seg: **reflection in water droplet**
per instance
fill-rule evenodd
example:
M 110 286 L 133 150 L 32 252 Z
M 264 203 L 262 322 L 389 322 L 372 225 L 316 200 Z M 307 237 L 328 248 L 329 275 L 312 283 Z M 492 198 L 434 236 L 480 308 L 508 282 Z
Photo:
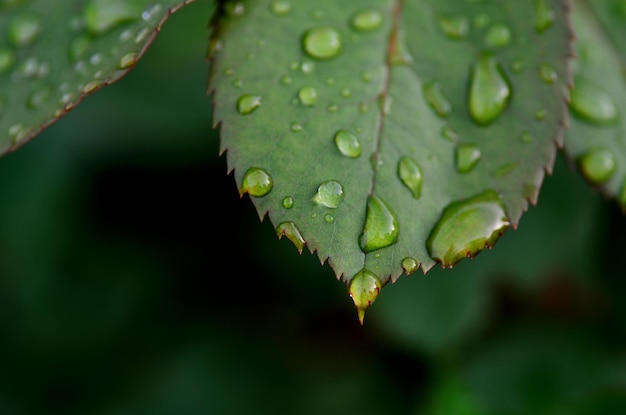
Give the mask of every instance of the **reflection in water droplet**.
M 436 81 L 432 81 L 424 84 L 424 94 L 427 100 L 431 107 L 439 116 L 443 117 L 447 117 L 452 111 L 452 107 L 449 101 L 445 95 L 442 90 L 441 84 Z
M 286 196 L 282 201 L 282 206 L 287 209 L 291 209 L 293 207 L 294 203 L 294 201 L 293 197 L 289 196 Z
M 479 161 L 482 155 L 480 150 L 477 145 L 464 143 L 457 145 L 455 152 L 455 161 L 456 167 L 458 172 L 462 173 L 466 173 L 471 171 Z
M 510 43 L 511 39 L 511 32 L 508 26 L 502 23 L 498 23 L 491 26 L 488 30 L 485 36 L 484 40 L 487 45 L 491 47 L 505 47 Z
M 261 105 L 261 97 L 256 95 L 244 94 L 238 99 L 237 104 L 237 110 L 240 114 L 245 115 L 251 114 L 254 111 Z
M 375 196 L 369 196 L 367 203 L 367 210 L 366 219 L 363 231 L 359 241 L 362 251 L 366 253 L 392 245 L 397 242 L 399 230 L 397 219 L 389 207 L 379 198 Z
M 411 274 L 417 270 L 419 265 L 419 264 L 416 259 L 415 259 L 411 257 L 406 257 L 401 261 L 401 265 L 404 271 L 407 276 Z
M 303 45 L 305 52 L 311 57 L 322 60 L 334 58 L 341 52 L 341 37 L 338 31 L 331 27 L 324 26 L 311 29 L 304 34 Z
M 496 60 L 493 56 L 486 54 L 482 54 L 473 69 L 469 94 L 469 108 L 472 118 L 478 123 L 482 125 L 489 124 L 502 114 L 508 103 L 511 95 L 509 85 Z
M 473 257 L 483 249 L 492 247 L 498 239 L 508 228 L 510 224 L 505 212 L 503 204 L 497 193 L 491 189 L 474 197 L 464 200 L 451 203 L 444 210 L 439 220 L 428 237 L 427 246 L 430 256 L 437 261 L 444 267 L 451 267 L 465 257 Z
M 353 28 L 359 31 L 365 32 L 368 31 L 372 31 L 378 28 L 382 25 L 383 17 L 379 11 L 375 10 L 364 10 L 353 15 L 350 21 Z
M 16 55 L 14 51 L 10 48 L 5 46 L 0 46 L 0 74 L 6 73 L 12 68 L 16 61 Z
M 292 6 L 290 2 L 286 0 L 273 0 L 270 4 L 270 9 L 273 14 L 277 16 L 284 16 L 288 15 L 291 11 L 292 10 Z
M 276 232 L 279 239 L 281 239 L 283 235 L 287 237 L 296 247 L 301 254 L 305 245 L 305 241 L 299 231 L 294 222 L 289 221 L 280 223 L 276 228 Z
M 374 273 L 366 269 L 363 269 L 353 277 L 349 284 L 349 294 L 356 306 L 360 323 L 363 324 L 365 312 L 369 306 L 371 306 L 378 296 L 382 287 L 381 283 Z
M 255 197 L 261 197 L 267 195 L 272 190 L 273 184 L 271 176 L 263 169 L 256 167 L 251 167 L 246 172 L 243 178 L 241 187 L 239 191 L 240 195 L 247 193 Z
M 535 12 L 535 28 L 538 33 L 542 33 L 551 27 L 553 23 L 555 18 L 555 14 L 548 0 L 534 0 Z
M 120 58 L 117 65 L 117 69 L 126 69 L 131 67 L 135 64 L 137 60 L 138 54 L 134 52 L 131 52 L 126 54 Z
M 142 2 L 138 2 L 118 0 L 88 0 L 83 10 L 83 19 L 86 29 L 93 34 L 99 35 L 104 33 L 123 23 L 139 19 L 143 10 Z
M 353 134 L 348 131 L 344 130 L 338 130 L 334 137 L 334 140 L 337 147 L 341 154 L 347 157 L 354 158 L 358 158 L 361 154 L 361 145 L 357 137 Z
M 570 108 L 574 114 L 585 121 L 597 124 L 608 124 L 617 121 L 618 117 L 618 112 L 617 107 L 611 95 L 600 87 L 584 78 L 576 77 L 573 90 L 571 92 Z
M 40 16 L 31 12 L 25 12 L 14 17 L 8 24 L 8 38 L 12 45 L 19 47 L 28 47 L 34 43 L 41 33 L 43 28 L 42 21 Z
M 318 98 L 317 91 L 316 89 L 310 86 L 305 86 L 300 89 L 298 95 L 301 102 L 305 105 L 310 106 L 314 105 Z
M 397 168 L 397 172 L 400 179 L 405 186 L 412 194 L 414 199 L 419 199 L 421 195 L 421 191 L 423 179 L 422 171 L 417 163 L 409 157 L 405 156 L 400 158 Z
M 344 191 L 342 185 L 338 182 L 334 180 L 329 180 L 324 182 L 318 187 L 317 192 L 313 199 L 317 203 L 323 206 L 330 208 L 337 208 L 345 196 Z
M 581 169 L 585 177 L 595 184 L 600 184 L 605 182 L 614 174 L 616 167 L 616 162 L 614 156 L 608 149 L 602 148 L 597 148 L 591 150 L 582 156 L 579 161 Z
M 452 15 L 440 15 L 437 20 L 440 29 L 447 37 L 454 39 L 460 39 L 465 38 L 469 34 L 470 28 L 469 20 L 466 16 Z
M 556 71 L 551 65 L 547 63 L 544 63 L 540 65 L 539 69 L 539 73 L 541 78 L 545 83 L 552 84 L 558 80 L 558 75 Z

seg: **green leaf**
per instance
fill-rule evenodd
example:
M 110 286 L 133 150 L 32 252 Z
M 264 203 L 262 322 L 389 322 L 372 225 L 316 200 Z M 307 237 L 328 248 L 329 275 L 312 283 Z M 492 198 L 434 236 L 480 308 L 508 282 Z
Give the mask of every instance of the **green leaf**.
M 626 62 L 626 1 L 606 0 L 582 1 L 578 0 L 574 2 L 572 19 L 576 37 L 575 48 L 578 59 L 573 62 L 574 84 L 571 96 L 570 110 L 572 114 L 570 127 L 566 133 L 565 151 L 589 183 L 610 198 L 615 200 L 626 212 L 626 82 L 624 62 Z
M 375 275 L 382 285 L 422 268 L 425 273 L 438 262 L 447 267 L 492 245 L 510 225 L 515 227 L 530 202 L 535 202 L 546 171 L 551 171 L 567 114 L 566 106 L 570 37 L 564 1 L 390 1 L 364 0 L 360 2 L 269 0 L 253 2 L 226 2 L 215 20 L 212 43 L 219 46 L 212 55 L 209 89 L 214 101 L 214 121 L 221 129 L 221 147 L 242 196 L 248 193 L 262 221 L 267 216 L 280 236 L 288 236 L 301 251 L 305 246 L 330 265 L 337 277 L 351 284 L 354 276 Z M 366 308 L 376 297 L 369 288 L 363 292 L 349 291 Z M 357 287 L 376 287 L 359 281 Z
M 45 128 L 65 115 L 88 95 L 118 80 L 131 70 L 147 49 L 167 18 L 174 12 L 195 0 L 165 0 L 158 3 L 148 0 L 68 0 L 60 1 L 38 0 L 0 0 L 0 27 L 3 33 L 0 42 L 0 154 L 14 150 L 34 137 Z

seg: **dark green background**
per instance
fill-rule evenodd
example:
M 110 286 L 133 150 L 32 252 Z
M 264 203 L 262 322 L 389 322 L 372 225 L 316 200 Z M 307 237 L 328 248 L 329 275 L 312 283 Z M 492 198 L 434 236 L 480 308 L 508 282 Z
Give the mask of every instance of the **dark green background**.
M 286 238 L 278 240 L 268 221 L 261 222 L 246 196 L 241 198 L 218 150 L 218 135 L 212 128 L 210 98 L 205 94 L 209 66 L 204 57 L 207 44 L 210 1 L 198 0 L 174 14 L 140 63 L 121 81 L 96 93 L 26 146 L 0 159 L 0 414 L 402 414 L 445 415 L 504 414 L 617 414 L 626 409 L 626 273 L 624 267 L 626 221 L 617 207 L 594 192 L 560 156 L 553 175 L 546 178 L 538 203 L 491 249 L 446 271 L 437 268 L 424 275 L 419 272 L 385 287 L 361 327 L 345 286 L 313 255 L 298 252 Z

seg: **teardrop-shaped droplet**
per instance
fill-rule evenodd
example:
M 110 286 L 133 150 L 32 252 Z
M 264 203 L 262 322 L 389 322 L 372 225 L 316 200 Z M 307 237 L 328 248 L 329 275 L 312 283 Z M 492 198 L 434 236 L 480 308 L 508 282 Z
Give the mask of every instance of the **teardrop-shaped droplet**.
M 439 116 L 443 117 L 447 117 L 451 113 L 452 109 L 451 104 L 443 92 L 442 87 L 440 83 L 436 81 L 432 81 L 424 84 L 424 94 L 427 101 L 431 107 Z
M 486 44 L 491 47 L 505 47 L 510 43 L 512 35 L 509 27 L 502 23 L 492 25 L 487 31 L 484 40 Z
M 457 145 L 455 152 L 455 164 L 458 172 L 462 173 L 466 173 L 471 171 L 476 165 L 480 160 L 482 156 L 481 152 L 478 146 L 473 144 L 464 143 Z
M 131 67 L 135 64 L 137 60 L 138 54 L 134 52 L 131 52 L 126 54 L 122 56 L 118 62 L 117 67 L 118 70 L 127 69 Z
M 359 31 L 365 32 L 374 30 L 378 28 L 382 25 L 383 19 L 382 13 L 376 10 L 365 10 L 359 12 L 352 16 L 350 22 L 353 28 Z
M 448 37 L 454 39 L 461 39 L 467 37 L 469 33 L 470 29 L 470 23 L 469 19 L 465 16 L 457 15 L 442 15 L 438 17 L 437 22 L 441 31 Z
M 556 71 L 551 65 L 547 63 L 544 63 L 540 65 L 539 69 L 539 73 L 541 78 L 544 82 L 548 84 L 552 84 L 558 80 L 558 75 Z
M 251 167 L 246 172 L 243 178 L 241 187 L 239 192 L 241 196 L 246 193 L 252 196 L 257 197 L 261 197 L 267 195 L 272 189 L 273 185 L 273 181 L 270 175 L 263 169 L 256 167 Z
M 341 154 L 347 157 L 354 158 L 358 158 L 361 154 L 361 145 L 358 139 L 355 135 L 348 131 L 344 130 L 340 130 L 334 135 L 334 140 L 337 147 Z
M 397 242 L 399 227 L 396 216 L 383 200 L 375 196 L 369 196 L 367 203 L 367 210 L 366 219 L 363 232 L 360 238 L 360 246 L 363 252 L 367 253 L 379 249 L 392 245 Z
M 494 121 L 505 109 L 509 101 L 511 94 L 509 84 L 503 74 L 495 57 L 487 54 L 481 54 L 477 63 L 474 65 L 469 93 L 469 108 L 472 118 L 478 123 L 482 125 L 486 125 Z
M 575 115 L 586 121 L 597 124 L 608 124 L 617 121 L 618 117 L 618 112 L 616 104 L 610 94 L 597 85 L 581 77 L 576 77 L 574 87 L 571 94 L 570 108 Z
M 303 46 L 306 53 L 310 56 L 317 59 L 324 60 L 333 58 L 339 55 L 342 46 L 340 33 L 336 29 L 326 26 L 318 27 L 308 30 L 304 35 L 303 40 Z
M 272 0 L 270 4 L 270 9 L 273 14 L 277 16 L 284 16 L 288 15 L 291 11 L 292 10 L 292 6 L 290 2 L 286 0 Z
M 305 241 L 300 232 L 296 226 L 294 222 L 289 221 L 280 223 L 276 228 L 276 232 L 279 239 L 284 235 L 295 245 L 300 254 L 302 252 L 305 245 Z
M 419 265 L 418 261 L 414 258 L 410 257 L 406 257 L 401 261 L 401 265 L 404 271 L 407 276 L 411 274 L 417 270 Z
M 16 61 L 16 55 L 14 51 L 10 48 L 5 46 L 0 46 L 0 74 L 7 72 L 13 67 Z
M 261 97 L 259 96 L 248 94 L 244 94 L 238 99 L 237 104 L 237 111 L 242 115 L 249 115 L 258 108 L 261 104 Z
M 451 203 L 444 210 L 441 217 L 429 235 L 427 242 L 427 246 L 430 256 L 437 261 L 444 267 L 451 267 L 463 258 L 472 257 L 485 248 L 492 247 L 510 225 L 504 209 L 504 205 L 496 192 L 492 190 L 488 190 L 474 197 L 464 200 Z
M 364 269 L 354 275 L 349 284 L 349 294 L 356 306 L 360 323 L 363 324 L 365 312 L 369 306 L 371 306 L 378 296 L 382 287 L 382 284 L 376 275 L 367 269 Z
M 340 183 L 334 180 L 329 180 L 324 182 L 319 186 L 316 194 L 313 199 L 317 203 L 326 207 L 331 208 L 337 208 L 345 196 L 344 192 L 343 187 Z
M 14 17 L 8 24 L 8 38 L 12 45 L 18 47 L 27 47 L 33 44 L 35 40 L 39 37 L 43 29 L 42 18 L 37 14 L 30 12 L 25 12 Z
M 317 91 L 314 87 L 309 86 L 305 86 L 300 89 L 298 93 L 299 98 L 302 103 L 307 106 L 313 106 L 317 100 L 318 96 Z
M 83 10 L 83 19 L 86 29 L 93 34 L 99 35 L 104 33 L 123 23 L 139 19 L 143 11 L 143 2 L 120 0 L 88 0 Z
M 553 23 L 555 18 L 555 14 L 548 0 L 534 0 L 535 12 L 535 28 L 538 33 L 541 33 L 551 27 Z
M 410 157 L 405 156 L 400 158 L 397 168 L 398 175 L 400 179 L 405 186 L 411 193 L 415 199 L 419 199 L 421 195 L 421 191 L 423 179 L 422 171 L 417 163 Z
M 595 149 L 592 149 L 581 157 L 579 162 L 583 175 L 592 182 L 596 184 L 600 184 L 606 182 L 614 174 L 616 167 L 616 163 L 614 155 L 607 148 L 599 148 Z

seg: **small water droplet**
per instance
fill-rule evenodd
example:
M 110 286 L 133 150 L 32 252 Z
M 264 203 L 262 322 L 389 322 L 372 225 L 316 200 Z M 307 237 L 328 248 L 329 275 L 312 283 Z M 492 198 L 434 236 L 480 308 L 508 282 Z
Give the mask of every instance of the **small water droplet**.
M 251 167 L 246 172 L 243 178 L 241 187 L 239 191 L 240 195 L 247 193 L 252 196 L 257 197 L 261 197 L 267 195 L 272 190 L 273 184 L 271 176 L 263 169 L 256 167 Z
M 331 86 L 334 85 L 335 81 L 335 79 L 331 77 L 330 77 L 328 78 L 327 78 L 325 82 L 327 86 Z
M 273 14 L 277 16 L 284 16 L 289 15 L 292 9 L 292 6 L 290 2 L 285 0 L 273 0 L 270 4 L 270 9 Z
M 242 88 L 243 86 L 243 82 L 242 80 L 237 78 L 238 79 L 233 79 L 231 83 L 234 87 L 238 88 Z
M 488 14 L 484 13 L 480 13 L 475 16 L 473 20 L 473 24 L 478 28 L 480 29 L 485 27 L 491 22 L 491 18 Z
M 312 74 L 315 68 L 315 64 L 313 62 L 309 61 L 303 61 L 300 67 L 301 71 L 305 74 Z
M 361 154 L 361 145 L 357 137 L 353 134 L 348 131 L 344 130 L 338 130 L 334 137 L 334 140 L 337 147 L 341 154 L 347 157 L 354 158 L 358 158 Z
M 464 143 L 457 145 L 455 152 L 455 161 L 456 167 L 458 172 L 463 173 L 467 173 L 471 171 L 476 165 L 480 160 L 482 156 L 480 149 L 477 145 Z
M 541 78 L 544 82 L 548 84 L 552 84 L 558 80 L 558 75 L 556 71 L 551 65 L 547 63 L 544 63 L 540 65 L 539 69 L 539 73 Z
M 495 57 L 487 54 L 481 54 L 472 71 L 472 76 L 469 94 L 469 107 L 472 118 L 478 123 L 482 125 L 486 125 L 494 121 L 505 109 L 509 101 L 511 95 L 511 91 L 508 83 Z
M 315 20 L 321 21 L 322 20 L 325 18 L 325 12 L 322 10 L 313 10 L 311 13 L 312 18 Z
M 8 38 L 12 45 L 21 48 L 31 46 L 39 36 L 43 29 L 42 20 L 39 15 L 31 12 L 25 12 L 14 17 L 8 24 Z
M 291 209 L 293 207 L 294 203 L 294 201 L 293 197 L 289 196 L 286 197 L 282 199 L 282 206 L 287 209 Z
M 287 75 L 282 75 L 280 79 L 281 84 L 286 85 L 286 86 L 291 85 L 293 81 L 291 77 Z
M 83 10 L 83 19 L 86 29 L 93 34 L 100 35 L 123 23 L 139 19 L 143 11 L 141 2 L 101 0 L 88 0 Z
M 82 92 L 86 94 L 90 94 L 92 93 L 101 87 L 104 86 L 104 81 L 96 79 L 87 83 L 82 89 Z
M 555 18 L 555 14 L 548 0 L 534 0 L 535 12 L 535 28 L 538 33 L 542 33 L 551 27 L 553 23 Z
M 50 85 L 42 88 L 35 90 L 29 97 L 27 101 L 27 107 L 31 109 L 35 109 L 41 106 L 48 101 L 51 95 L 53 89 Z
M 504 47 L 508 45 L 511 40 L 511 33 L 510 28 L 506 25 L 502 23 L 498 23 L 491 26 L 486 33 L 484 40 L 487 45 L 491 47 Z
M 303 129 L 302 125 L 298 123 L 294 122 L 290 124 L 290 130 L 293 132 L 301 132 Z
M 239 1 L 229 0 L 224 3 L 224 9 L 227 15 L 232 16 L 240 16 L 244 15 L 245 11 L 245 6 L 243 2 Z
M 524 69 L 524 59 L 520 57 L 513 59 L 511 63 L 511 68 L 515 73 L 519 73 L 523 71 Z
M 392 245 L 397 242 L 399 228 L 396 216 L 383 200 L 375 196 L 369 196 L 367 203 L 367 210 L 366 219 L 363 232 L 360 238 L 360 246 L 363 252 L 367 253 L 373 251 Z
M 371 82 L 372 78 L 372 76 L 370 72 L 362 72 L 361 74 L 361 78 L 364 82 L 368 83 Z
M 361 113 L 365 113 L 369 111 L 369 106 L 367 103 L 363 102 L 362 102 L 358 104 L 358 108 Z
M 454 39 L 462 39 L 468 36 L 470 29 L 470 25 L 469 20 L 466 16 L 456 15 L 440 15 L 437 20 L 440 30 L 448 37 Z
M 126 54 L 120 58 L 117 65 L 117 69 L 126 69 L 131 67 L 135 64 L 137 60 L 138 54 L 134 52 L 131 52 Z
M 579 161 L 581 169 L 585 177 L 595 184 L 600 184 L 605 182 L 614 174 L 616 167 L 616 162 L 614 156 L 608 149 L 602 148 L 597 148 L 589 151 L 582 156 Z
M 8 72 L 14 65 L 16 61 L 16 55 L 14 51 L 10 48 L 5 46 L 0 46 L 0 74 Z
M 324 60 L 333 58 L 339 55 L 342 46 L 341 41 L 341 37 L 338 31 L 331 27 L 325 26 L 324 26 L 311 29 L 305 32 L 303 39 L 303 46 L 306 53 L 310 56 L 317 59 Z
M 334 223 L 335 219 L 333 215 L 329 214 L 327 214 L 324 216 L 324 220 L 329 224 Z
M 313 106 L 318 99 L 317 90 L 313 87 L 309 86 L 305 86 L 300 89 L 298 95 L 300 100 L 304 105 L 309 106 Z
M 142 20 L 148 22 L 156 18 L 161 11 L 162 11 L 162 7 L 161 4 L 157 3 L 142 11 L 141 16 Z
M 457 143 L 458 139 L 458 135 L 454 129 L 453 129 L 449 126 L 444 126 L 441 131 L 441 133 L 442 137 L 449 141 Z
M 300 232 L 296 226 L 294 222 L 289 221 L 280 223 L 276 228 L 276 232 L 279 239 L 281 239 L 283 235 L 287 237 L 296 247 L 300 254 L 303 250 L 306 243 Z
M 436 81 L 432 81 L 424 84 L 424 94 L 427 100 L 431 107 L 439 116 L 443 117 L 447 117 L 451 113 L 452 109 L 451 104 L 443 92 L 442 87 L 440 83 Z
M 256 95 L 244 94 L 238 99 L 237 104 L 237 111 L 242 115 L 249 115 L 258 108 L 261 104 L 261 97 Z
M 363 324 L 365 312 L 374 302 L 378 296 L 382 287 L 382 284 L 375 274 L 366 269 L 364 269 L 354 275 L 349 284 L 348 292 L 357 309 L 359 321 Z
M 531 133 L 527 131 L 523 131 L 520 137 L 520 140 L 524 143 L 531 143 L 533 140 Z
M 496 169 L 492 172 L 492 176 L 496 178 L 501 178 L 507 176 L 520 166 L 518 162 L 509 162 L 511 163 L 507 163 L 503 164 Z
M 421 195 L 421 191 L 423 179 L 423 174 L 418 164 L 412 159 L 409 157 L 405 156 L 400 158 L 397 168 L 397 172 L 402 182 L 411 193 L 415 199 L 419 199 Z
M 535 112 L 535 119 L 539 121 L 543 120 L 546 118 L 547 114 L 547 110 L 544 108 L 540 109 Z
M 343 187 L 340 183 L 334 180 L 329 180 L 324 182 L 318 187 L 317 192 L 313 199 L 317 203 L 323 206 L 330 208 L 337 208 L 345 196 L 344 192 Z
M 102 61 L 103 58 L 101 53 L 96 53 L 89 58 L 89 63 L 93 66 L 99 65 Z
M 574 114 L 585 121 L 597 124 L 607 124 L 614 123 L 618 118 L 618 112 L 617 107 L 611 95 L 599 86 L 581 77 L 576 77 L 573 90 L 571 92 L 570 108 Z
M 355 14 L 351 17 L 350 22 L 353 28 L 359 31 L 363 32 L 367 32 L 375 30 L 381 26 L 383 21 L 383 15 L 379 11 L 371 9 L 373 10 L 364 10 L 359 12 Z
M 417 260 L 411 257 L 406 257 L 401 261 L 401 265 L 404 271 L 407 276 L 415 272 L 418 268 L 419 264 Z
M 347 88 L 342 88 L 340 91 L 340 95 L 345 98 L 348 98 L 352 96 L 352 92 L 351 89 Z
M 338 111 L 339 110 L 339 106 L 335 104 L 330 104 L 327 108 L 328 111 L 332 113 L 334 113 Z
M 463 258 L 472 257 L 485 248 L 492 247 L 498 239 L 508 228 L 510 224 L 505 212 L 503 204 L 497 193 L 491 189 L 469 199 L 451 203 L 444 210 L 440 218 L 429 235 L 426 243 L 430 256 L 437 261 L 444 267 L 451 267 Z
M 138 44 L 142 43 L 148 39 L 148 37 L 152 31 L 149 27 L 144 27 L 146 28 L 143 28 L 138 32 L 137 33 L 134 40 L 135 43 Z M 216 45 L 218 51 L 220 45 Z

